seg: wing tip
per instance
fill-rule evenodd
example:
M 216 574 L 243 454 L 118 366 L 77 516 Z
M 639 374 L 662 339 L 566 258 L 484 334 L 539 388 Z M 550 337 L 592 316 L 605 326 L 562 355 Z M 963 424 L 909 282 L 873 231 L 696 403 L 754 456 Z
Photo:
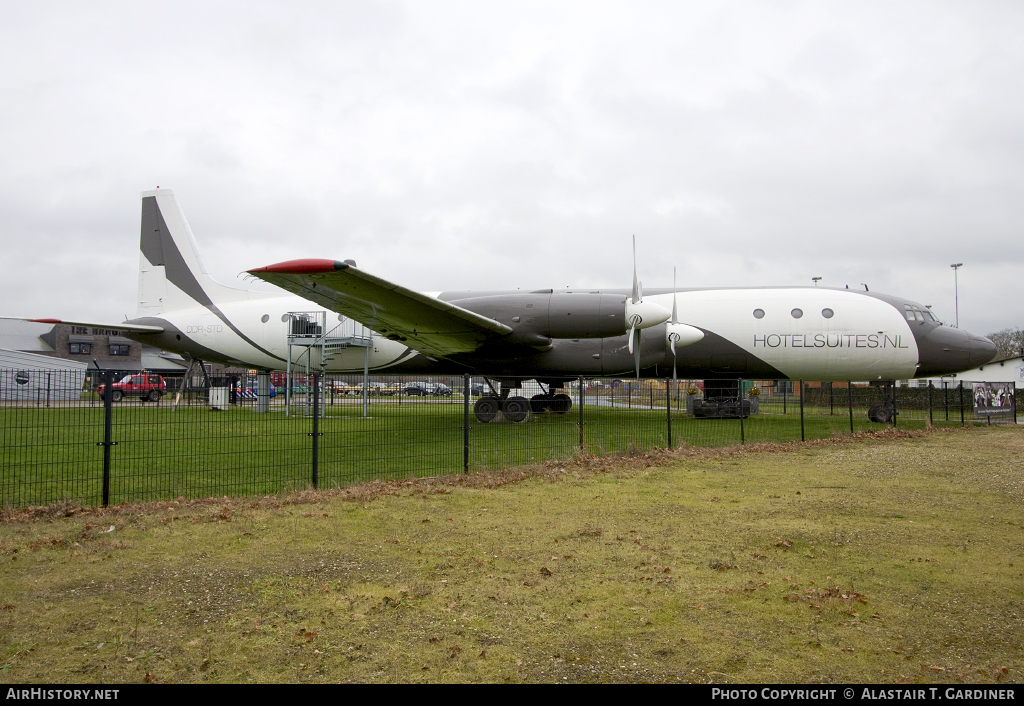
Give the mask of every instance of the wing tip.
M 327 273 L 346 269 L 352 265 L 345 262 L 333 260 L 308 258 L 287 261 L 253 269 L 246 271 L 250 274 L 255 275 L 263 273 L 288 274 L 310 274 Z

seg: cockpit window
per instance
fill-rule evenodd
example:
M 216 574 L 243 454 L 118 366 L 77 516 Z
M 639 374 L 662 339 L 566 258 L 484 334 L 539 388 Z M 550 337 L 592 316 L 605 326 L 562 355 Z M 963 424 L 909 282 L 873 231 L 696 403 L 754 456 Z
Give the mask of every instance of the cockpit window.
M 908 321 L 915 321 L 924 322 L 928 320 L 935 320 L 933 316 L 926 310 L 922 310 L 917 304 L 904 304 L 905 314 Z

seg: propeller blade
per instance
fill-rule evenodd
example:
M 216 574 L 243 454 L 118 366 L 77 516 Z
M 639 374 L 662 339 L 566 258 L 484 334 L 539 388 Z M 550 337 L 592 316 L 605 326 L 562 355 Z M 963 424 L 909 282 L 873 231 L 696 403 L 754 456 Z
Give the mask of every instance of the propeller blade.
M 676 371 L 677 367 L 676 360 L 676 342 L 679 337 L 675 334 L 671 334 L 669 337 L 671 351 L 673 359 L 673 381 L 676 382 Z
M 636 375 L 637 379 L 639 379 L 641 357 L 640 338 L 640 330 L 636 330 L 635 334 L 636 338 L 635 344 L 632 346 L 635 363 Z
M 673 358 L 673 384 L 677 400 L 678 398 L 677 364 L 676 351 L 676 345 L 677 335 L 670 335 L 670 346 Z M 677 273 L 675 265 L 673 268 L 673 302 L 671 324 L 678 324 L 676 293 L 676 277 Z
M 673 269 L 673 303 L 672 312 L 671 323 L 675 324 L 678 323 L 677 311 L 676 292 L 676 266 Z M 674 347 L 673 352 L 674 354 Z
M 635 304 L 642 301 L 642 295 L 640 289 L 640 285 L 637 274 L 636 263 L 636 250 L 635 235 L 633 235 L 633 281 L 632 296 L 631 301 Z
M 636 320 L 634 320 L 629 333 L 629 338 L 627 346 L 629 354 L 632 354 L 634 350 L 634 333 L 636 330 Z

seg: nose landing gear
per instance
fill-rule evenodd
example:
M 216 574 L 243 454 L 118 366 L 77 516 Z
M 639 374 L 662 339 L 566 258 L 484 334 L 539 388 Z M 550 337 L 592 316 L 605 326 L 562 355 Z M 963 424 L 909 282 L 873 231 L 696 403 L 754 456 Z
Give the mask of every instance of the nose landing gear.
M 885 381 L 876 384 L 872 383 L 873 386 L 878 386 L 882 388 L 882 402 L 869 407 L 868 416 L 871 421 L 878 423 L 886 424 L 894 420 L 897 414 L 894 385 L 894 381 Z

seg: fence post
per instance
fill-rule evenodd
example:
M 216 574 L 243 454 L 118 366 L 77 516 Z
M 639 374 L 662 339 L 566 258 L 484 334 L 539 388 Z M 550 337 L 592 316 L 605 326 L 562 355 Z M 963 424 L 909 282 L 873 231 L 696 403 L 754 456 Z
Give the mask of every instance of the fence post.
M 670 450 L 673 448 L 672 439 L 671 391 L 668 378 L 666 380 L 666 401 L 667 423 L 667 435 L 668 447 Z
M 469 374 L 465 372 L 464 377 L 464 437 L 463 441 L 464 451 L 464 474 L 468 474 L 469 470 L 469 456 L 470 452 L 469 431 L 469 413 L 470 391 L 471 378 Z
M 961 425 L 965 426 L 964 404 L 963 393 L 963 382 L 961 379 L 959 382 L 959 401 L 960 411 Z
M 897 401 L 898 388 L 897 381 L 893 380 L 893 394 L 892 399 L 893 403 L 892 426 L 895 428 L 897 425 L 898 410 Z
M 933 385 L 929 379 L 928 386 L 928 397 L 929 419 L 929 426 L 933 426 Z
M 313 429 L 311 434 L 312 438 L 312 485 L 314 489 L 318 489 L 318 439 L 320 434 L 319 429 L 320 405 L 320 374 L 316 371 L 313 375 Z
M 109 505 L 110 485 L 110 449 L 114 443 L 111 438 L 112 434 L 112 397 L 113 371 L 108 369 L 104 373 L 104 439 L 102 443 L 104 449 L 103 460 L 102 505 L 105 507 Z
M 799 379 L 800 391 L 800 415 L 801 437 L 801 441 L 805 441 L 805 432 L 804 409 L 804 383 L 803 379 Z
M 945 416 L 945 421 L 948 422 L 949 420 L 948 395 L 948 381 L 944 380 L 943 381 L 944 400 Z
M 853 406 L 852 381 L 848 380 L 848 399 L 849 411 L 850 433 L 854 434 Z
M 584 452 L 584 403 L 585 395 L 583 383 L 583 377 L 578 377 L 578 387 L 579 391 L 578 395 L 579 409 L 579 419 L 578 423 L 579 431 L 579 445 L 581 456 Z

